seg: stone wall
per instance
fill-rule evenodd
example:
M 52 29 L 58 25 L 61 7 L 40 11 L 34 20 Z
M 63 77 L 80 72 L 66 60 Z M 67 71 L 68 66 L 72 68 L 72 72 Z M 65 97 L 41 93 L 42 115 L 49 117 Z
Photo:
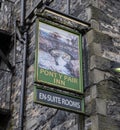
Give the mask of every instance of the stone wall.
M 35 52 L 36 46 L 35 42 L 36 24 L 37 23 L 33 23 L 30 27 L 28 34 L 29 39 L 27 40 L 29 41 L 27 49 L 27 76 L 26 81 L 25 98 L 24 123 L 24 129 L 29 130 L 49 130 L 54 129 L 52 130 L 67 129 L 71 129 L 69 130 L 75 129 L 77 130 L 78 128 L 78 115 L 73 113 L 68 112 L 47 107 L 37 104 L 33 102 L 34 86 L 34 72 Z M 19 115 L 20 109 L 20 99 L 21 91 L 20 93 L 22 78 L 22 69 L 23 49 L 23 45 L 19 42 L 21 41 L 16 41 L 15 64 L 15 72 L 12 83 L 12 98 L 11 96 L 12 102 L 11 106 L 12 114 L 12 118 L 9 123 L 8 129 L 11 128 L 15 130 L 19 129 L 20 125 L 19 127 L 20 113 Z M 19 20 L 20 10 L 19 11 L 20 5 L 20 1 L 16 1 L 16 6 L 15 10 L 17 19 Z M 27 10 L 27 14 L 29 14 L 33 8 L 36 4 L 36 3 L 32 1 L 29 3 L 28 1 Z
M 120 37 L 119 39 L 120 31 L 120 12 L 120 2 L 117 0 L 112 1 L 112 0 L 107 1 L 103 0 L 72 0 L 70 7 L 70 14 L 80 19 L 91 23 L 92 29 L 84 36 L 87 42 L 86 46 L 87 50 L 88 75 L 89 83 L 85 91 L 85 108 L 87 116 L 85 118 L 85 130 L 120 130 L 120 111 L 119 94 L 120 88 L 119 79 L 119 75 L 113 72 L 109 69 L 111 66 L 111 61 L 115 61 L 119 62 L 120 58 Z M 34 70 L 35 52 L 36 46 L 35 41 L 36 25 L 34 21 L 30 27 L 28 31 L 27 61 L 27 72 L 25 92 L 25 97 L 24 120 L 24 129 L 27 130 L 79 130 L 79 123 L 80 125 L 78 114 L 72 113 L 65 111 L 55 109 L 40 105 L 33 102 L 34 86 Z M 23 46 L 19 40 L 15 40 L 15 45 L 9 56 L 10 60 L 14 65 L 15 62 L 15 73 L 11 80 L 12 85 L 11 96 L 11 119 L 8 125 L 8 130 L 19 130 L 20 110 L 20 102 L 22 75 L 22 71 L 23 63 L 22 65 L 23 55 Z M 55 0 L 51 5 L 52 9 L 53 8 L 66 13 L 66 1 Z M 26 15 L 31 12 L 38 1 L 30 1 L 26 0 Z M 15 3 L 15 11 L 16 20 L 20 21 L 20 1 L 18 0 Z M 15 50 L 15 58 L 13 58 L 14 52 Z
M 9 109 L 10 105 L 10 96 L 11 88 L 12 74 L 8 71 L 0 70 L 0 96 L 1 94 L 0 99 L 0 108 Z M 7 70 L 7 66 L 3 63 L 0 63 L 0 68 L 3 68 Z
M 120 12 L 120 8 L 118 6 L 120 2 L 116 1 L 107 1 L 101 0 L 99 1 L 93 1 L 94 3 L 96 2 L 97 4 L 93 4 L 88 7 L 88 10 L 90 10 L 90 19 L 93 30 L 89 31 L 86 36 L 88 45 L 89 63 L 89 86 L 87 90 L 86 91 L 86 112 L 87 114 L 92 116 L 90 118 L 86 118 L 86 122 L 91 125 L 86 125 L 86 129 L 99 130 L 105 130 L 107 129 L 112 130 L 116 130 L 120 129 L 120 124 L 119 126 L 120 120 L 120 113 L 119 108 L 120 110 L 119 97 L 119 87 L 120 85 L 119 74 L 114 73 L 110 68 L 111 68 L 111 61 L 114 61 L 119 62 L 119 48 L 120 41 L 119 34 L 120 36 L 119 25 L 119 19 L 120 15 L 114 12 Z
M 1 2 L 0 11 L 0 29 L 5 30 L 11 32 L 13 31 L 13 27 L 14 13 L 14 6 L 13 2 L 10 2 L 2 0 L 0 2 Z

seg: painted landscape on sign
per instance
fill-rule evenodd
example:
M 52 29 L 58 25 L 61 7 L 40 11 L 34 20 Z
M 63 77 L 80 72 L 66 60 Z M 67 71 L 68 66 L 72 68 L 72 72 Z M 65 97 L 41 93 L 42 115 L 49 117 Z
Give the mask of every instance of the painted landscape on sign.
M 47 24 L 40 22 L 39 27 L 38 43 L 39 47 L 38 52 L 38 67 L 41 68 L 67 75 L 68 76 L 79 78 L 80 74 L 79 69 L 80 71 L 79 54 L 79 35 L 63 30 Z

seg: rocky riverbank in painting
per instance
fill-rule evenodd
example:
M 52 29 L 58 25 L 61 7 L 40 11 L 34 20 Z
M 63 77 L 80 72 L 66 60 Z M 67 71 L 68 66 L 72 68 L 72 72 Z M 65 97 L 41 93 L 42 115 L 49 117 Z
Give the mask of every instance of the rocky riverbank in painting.
M 79 36 L 77 35 L 58 28 L 41 23 L 40 25 L 41 25 L 39 33 L 39 40 L 38 63 L 39 67 L 53 71 L 64 74 L 69 76 L 78 77 L 79 77 L 79 67 L 80 69 L 79 60 Z M 49 26 L 49 28 L 47 27 Z

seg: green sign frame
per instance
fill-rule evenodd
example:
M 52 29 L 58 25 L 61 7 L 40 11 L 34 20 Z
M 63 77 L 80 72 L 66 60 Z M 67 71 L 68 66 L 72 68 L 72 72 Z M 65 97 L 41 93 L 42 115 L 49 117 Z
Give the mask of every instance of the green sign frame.
M 34 102 L 42 105 L 58 109 L 65 110 L 76 113 L 83 114 L 84 114 L 84 98 L 76 96 L 65 94 L 59 92 L 55 92 L 52 90 L 47 89 L 43 89 L 42 86 L 34 86 Z
M 36 25 L 36 45 L 35 64 L 35 82 L 44 84 L 61 89 L 65 89 L 66 90 L 75 92 L 83 94 L 83 82 L 82 63 L 82 50 L 81 43 L 82 45 L 81 38 L 81 34 L 64 29 L 56 26 L 50 23 L 43 22 L 38 19 L 37 18 Z

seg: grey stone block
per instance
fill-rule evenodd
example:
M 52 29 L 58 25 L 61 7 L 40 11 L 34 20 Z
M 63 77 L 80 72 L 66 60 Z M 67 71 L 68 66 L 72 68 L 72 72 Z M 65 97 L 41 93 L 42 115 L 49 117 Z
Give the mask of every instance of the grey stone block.
M 107 108 L 106 104 L 106 100 L 101 99 L 97 98 L 96 101 L 96 107 L 97 113 L 102 115 L 106 115 L 106 106 Z

